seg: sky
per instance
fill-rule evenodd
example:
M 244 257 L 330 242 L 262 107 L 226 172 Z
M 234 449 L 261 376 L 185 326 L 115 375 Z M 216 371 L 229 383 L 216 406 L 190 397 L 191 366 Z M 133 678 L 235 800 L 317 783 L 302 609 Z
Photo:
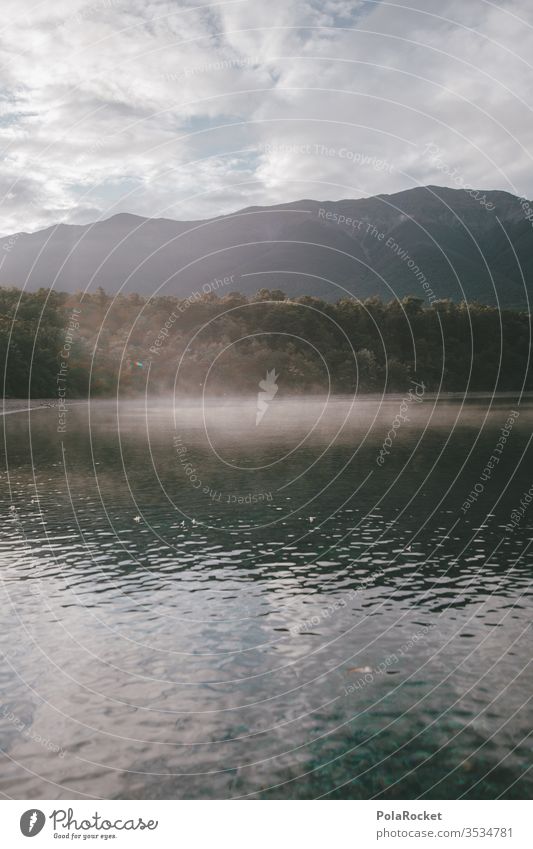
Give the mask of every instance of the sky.
M 532 69 L 533 3 L 529 0 L 411 0 L 405 3 L 376 0 L 238 0 L 208 4 L 169 0 L 3 0 L 0 28 L 0 99 L 2 233 L 31 231 L 58 223 L 87 223 L 121 212 L 189 220 L 225 214 L 247 206 L 281 203 L 302 198 L 329 200 L 394 192 L 426 184 L 483 189 L 502 189 L 530 199 L 533 195 L 533 76 Z

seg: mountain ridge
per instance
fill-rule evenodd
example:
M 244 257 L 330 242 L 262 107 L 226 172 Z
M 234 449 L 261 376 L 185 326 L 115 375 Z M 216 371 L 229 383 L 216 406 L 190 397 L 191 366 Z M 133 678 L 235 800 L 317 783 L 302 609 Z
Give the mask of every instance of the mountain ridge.
M 279 288 L 291 295 L 311 294 L 333 301 L 348 294 L 362 299 L 376 295 L 387 299 L 412 295 L 425 299 L 428 291 L 419 285 L 423 275 L 437 299 L 472 300 L 526 310 L 533 295 L 533 233 L 518 197 L 504 191 L 472 190 L 427 186 L 357 199 L 325 200 L 303 199 L 270 206 L 252 206 L 214 218 L 183 220 L 147 217 L 122 212 L 88 224 L 60 224 L 30 233 L 21 232 L 3 237 L 4 260 L 0 268 L 0 285 L 35 290 L 42 287 L 73 292 L 81 289 L 134 292 L 144 295 L 167 294 L 186 297 L 215 279 L 232 278 L 231 288 L 249 295 L 261 288 Z M 421 274 L 413 275 L 415 265 Z

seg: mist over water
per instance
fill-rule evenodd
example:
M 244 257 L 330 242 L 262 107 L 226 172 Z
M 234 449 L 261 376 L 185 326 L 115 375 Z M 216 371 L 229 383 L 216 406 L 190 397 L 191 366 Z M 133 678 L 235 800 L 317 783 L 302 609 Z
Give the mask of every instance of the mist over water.
M 310 798 L 326 794 L 341 798 L 468 798 L 523 797 L 532 790 L 527 735 L 531 726 L 530 689 L 524 676 L 530 655 L 531 556 L 529 552 L 533 515 L 527 508 L 510 531 L 511 516 L 531 483 L 532 401 L 513 397 L 443 398 L 405 393 L 386 397 L 270 397 L 258 425 L 258 396 L 71 404 L 64 433 L 58 431 L 57 411 L 48 407 L 4 417 L 1 561 L 3 571 L 0 643 L 5 659 L 0 675 L 9 698 L 0 708 L 1 745 L 7 755 L 0 790 L 18 798 L 136 798 L 209 797 Z M 508 431 L 499 462 L 486 472 L 504 428 Z

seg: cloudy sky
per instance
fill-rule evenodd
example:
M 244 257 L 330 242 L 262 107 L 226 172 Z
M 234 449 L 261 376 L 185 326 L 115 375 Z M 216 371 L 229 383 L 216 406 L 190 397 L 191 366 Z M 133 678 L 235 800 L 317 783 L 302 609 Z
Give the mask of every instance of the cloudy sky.
M 375 0 L 238 0 L 202 5 L 200 0 L 4 0 L 0 39 L 2 74 L 1 159 L 2 233 L 32 230 L 58 222 L 83 223 L 121 212 L 186 219 L 216 215 L 250 205 L 275 203 L 305 197 L 332 199 L 388 193 L 422 184 L 504 189 L 531 198 L 533 194 L 532 50 L 533 6 L 530 0 L 406 0 L 405 4 Z

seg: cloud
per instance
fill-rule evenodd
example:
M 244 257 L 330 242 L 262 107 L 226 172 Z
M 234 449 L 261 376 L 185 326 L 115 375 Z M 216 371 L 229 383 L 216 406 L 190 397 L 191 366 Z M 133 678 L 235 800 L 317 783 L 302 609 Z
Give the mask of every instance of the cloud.
M 122 211 L 187 218 L 210 216 L 253 204 L 280 202 L 301 197 L 340 198 L 395 191 L 426 183 L 458 185 L 443 176 L 442 162 L 466 184 L 533 196 L 531 111 L 532 69 L 528 58 L 532 18 L 528 0 L 491 5 L 483 0 L 409 3 L 332 0 L 288 3 L 283 0 L 235 0 L 208 5 L 167 0 L 73 0 L 35 5 L 34 0 L 7 3 L 0 40 L 0 60 L 4 68 L 0 112 L 3 142 L 0 175 L 4 233 L 41 227 L 60 221 L 85 221 Z M 440 165 L 427 153 L 429 143 L 441 149 Z

